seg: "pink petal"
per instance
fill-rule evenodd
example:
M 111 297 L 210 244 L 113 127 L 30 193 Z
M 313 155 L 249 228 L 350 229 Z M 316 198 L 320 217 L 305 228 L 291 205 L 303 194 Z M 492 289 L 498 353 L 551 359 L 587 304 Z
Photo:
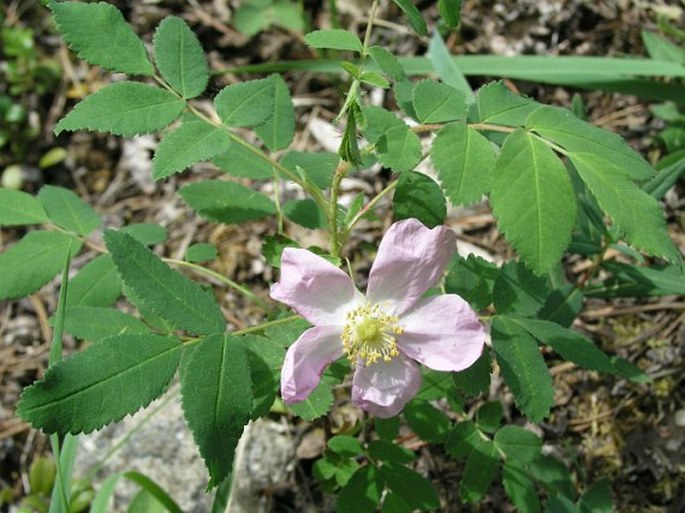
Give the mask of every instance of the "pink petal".
M 389 418 L 398 414 L 404 406 L 419 390 L 421 383 L 421 375 L 417 365 L 411 360 L 401 355 L 388 362 L 381 361 L 367 366 L 361 364 L 357 366 L 353 377 L 352 400 L 355 405 L 381 418 Z
M 364 298 L 361 293 L 357 291 L 350 277 L 325 259 L 305 249 L 287 248 L 283 250 L 281 261 L 281 279 L 271 287 L 270 295 L 274 299 L 286 304 L 314 325 L 343 325 L 345 321 L 345 314 Z
M 377 256 L 370 272 L 367 296 L 372 304 L 388 301 L 393 314 L 399 314 L 405 311 L 419 299 L 427 289 L 434 285 L 442 276 L 445 268 L 456 249 L 456 235 L 444 225 L 429 229 L 416 219 L 408 219 L 393 224 L 385 235 L 380 244 Z
M 432 369 L 440 371 L 461 371 L 472 365 L 481 355 L 487 334 L 477 315 L 461 297 L 453 294 L 443 295 L 420 299 L 410 311 L 406 312 L 400 319 L 400 326 L 404 328 L 404 333 L 397 338 L 398 349 L 405 354 Z
M 316 387 L 326 366 L 341 357 L 343 353 L 340 328 L 331 326 L 309 328 L 300 337 L 287 351 L 281 373 L 281 394 L 285 403 L 299 402 L 307 398 Z

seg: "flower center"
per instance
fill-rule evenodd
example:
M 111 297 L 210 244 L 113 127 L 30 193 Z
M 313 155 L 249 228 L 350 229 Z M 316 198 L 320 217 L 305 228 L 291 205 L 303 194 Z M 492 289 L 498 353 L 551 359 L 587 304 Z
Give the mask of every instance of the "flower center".
M 382 312 L 379 305 L 364 304 L 347 313 L 347 320 L 341 336 L 344 348 L 350 361 L 354 364 L 362 362 L 367 366 L 382 360 L 388 362 L 394 357 L 399 355 L 395 335 L 401 335 L 404 330 L 397 324 L 399 321 L 398 317 L 388 315 Z

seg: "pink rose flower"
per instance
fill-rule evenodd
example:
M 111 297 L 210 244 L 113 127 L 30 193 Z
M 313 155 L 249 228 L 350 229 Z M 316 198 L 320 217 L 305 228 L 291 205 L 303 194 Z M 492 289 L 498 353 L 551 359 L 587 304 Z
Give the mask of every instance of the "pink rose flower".
M 460 296 L 451 294 L 422 298 L 423 294 L 440 279 L 456 248 L 456 237 L 445 225 L 429 229 L 415 218 L 393 223 L 381 242 L 376 259 L 370 272 L 366 297 L 358 291 L 349 276 L 326 260 L 305 249 L 285 248 L 281 260 L 281 280 L 271 287 L 271 297 L 289 306 L 312 324 L 287 351 L 281 375 L 281 396 L 286 403 L 302 402 L 315 389 L 326 366 L 346 354 L 354 368 L 352 399 L 355 405 L 381 418 L 396 416 L 420 388 L 421 376 L 417 362 L 437 371 L 461 371 L 472 365 L 482 353 L 486 333 L 476 314 Z

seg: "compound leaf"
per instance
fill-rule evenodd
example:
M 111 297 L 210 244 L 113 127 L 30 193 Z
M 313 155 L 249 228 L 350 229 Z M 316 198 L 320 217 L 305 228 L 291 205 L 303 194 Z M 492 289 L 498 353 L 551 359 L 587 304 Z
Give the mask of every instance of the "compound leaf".
M 0 226 L 16 226 L 45 223 L 48 219 L 45 210 L 38 200 L 33 196 L 25 192 L 13 190 L 5 188 L 0 188 Z
M 38 194 L 38 198 L 46 211 L 49 219 L 59 226 L 83 236 L 87 236 L 101 224 L 101 218 L 90 205 L 76 195 L 73 191 L 60 187 L 46 185 L 41 188 Z
M 188 204 L 192 208 L 205 218 L 222 223 L 239 223 L 265 217 L 276 213 L 276 208 L 274 204 L 269 198 L 258 192 L 237 183 L 218 180 L 206 180 L 204 181 L 190 184 L 181 188 L 179 193 Z

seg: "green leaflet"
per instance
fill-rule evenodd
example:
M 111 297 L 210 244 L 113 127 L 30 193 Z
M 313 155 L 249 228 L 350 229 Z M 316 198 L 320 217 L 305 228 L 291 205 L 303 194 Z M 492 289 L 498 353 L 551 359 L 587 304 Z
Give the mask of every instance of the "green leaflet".
M 132 334 L 109 338 L 61 361 L 49 368 L 43 379 L 24 389 L 16 413 L 37 428 L 47 433 L 88 433 L 148 405 L 154 399 L 163 393 L 176 370 L 182 347 L 176 339 L 148 334 Z
M 383 490 L 383 482 L 376 467 L 372 465 L 366 465 L 356 470 L 344 487 L 341 490 L 336 503 L 336 511 L 339 513 L 371 513 L 375 512 Z
M 493 287 L 494 304 L 498 314 L 513 314 L 523 316 L 533 316 L 541 309 L 551 292 L 546 277 L 537 276 L 520 263 L 512 260 L 502 266 Z
M 129 137 L 144 133 L 149 133 L 162 129 L 180 116 L 185 106 L 185 102 L 169 91 L 143 83 L 124 81 L 107 86 L 87 97 L 75 106 L 73 110 L 57 124 L 54 131 L 57 136 L 63 131 L 88 130 L 105 132 Z
M 494 443 L 488 440 L 487 441 L 479 440 L 470 452 L 468 456 L 462 480 L 459 487 L 459 495 L 466 502 L 472 503 L 482 499 L 489 488 L 497 472 L 499 465 L 499 461 L 496 447 Z
M 446 126 L 439 132 L 431 147 L 431 159 L 435 167 L 446 194 L 454 205 L 467 205 L 478 201 L 490 191 L 496 159 L 496 154 L 490 142 L 476 130 L 465 125 L 454 123 Z
M 153 39 L 156 64 L 162 75 L 172 88 L 178 92 L 185 98 L 193 98 L 200 95 L 205 89 L 208 81 L 209 71 L 206 58 L 202 48 L 196 36 L 182 19 L 174 16 L 168 16 L 162 20 L 155 33 Z
M 69 282 L 69 293 L 67 299 L 67 307 L 84 306 L 109 307 L 115 303 L 122 293 L 121 281 L 110 255 L 99 255 L 84 266 Z
M 428 124 L 431 123 L 443 123 L 466 118 L 466 111 L 467 111 L 464 94 L 460 91 L 446 84 L 440 83 L 430 80 L 422 80 L 415 85 L 413 91 L 413 99 L 414 109 L 420 122 Z
M 424 440 L 432 443 L 439 444 L 444 442 L 451 427 L 451 420 L 443 413 L 428 402 L 419 400 L 413 400 L 406 405 L 403 411 L 404 416 L 412 430 Z
M 428 176 L 421 173 L 411 171 L 401 174 L 393 198 L 393 210 L 395 220 L 414 218 L 418 219 L 425 225 L 430 228 L 443 224 L 447 213 L 446 202 L 442 191 L 436 182 Z
M 316 30 L 305 35 L 304 40 L 307 45 L 313 48 L 324 49 L 347 50 L 357 52 L 362 52 L 363 46 L 361 41 L 358 36 L 346 30 L 336 29 L 330 29 L 328 30 Z
M 307 421 L 311 421 L 321 417 L 327 413 L 333 405 L 334 399 L 332 391 L 333 386 L 339 383 L 337 379 L 325 374 L 317 386 L 307 398 L 300 402 L 289 405 L 294 414 Z
M 180 371 L 182 398 L 184 414 L 210 474 L 208 489 L 218 485 L 230 474 L 233 464 L 233 454 L 244 427 L 250 419 L 253 397 L 248 356 L 245 348 L 240 339 L 227 335 L 216 334 L 204 339 L 184 353 Z
M 447 26 L 451 28 L 455 28 L 459 25 L 461 16 L 461 8 L 462 0 L 439 0 L 438 4 L 440 15 Z
M 280 372 L 285 356 L 285 349 L 278 343 L 265 337 L 250 335 L 245 335 L 240 338 L 247 352 L 250 368 L 253 398 L 251 419 L 255 420 L 268 414 L 276 398 L 280 383 Z
M 147 57 L 147 53 L 143 43 L 115 6 L 105 2 L 87 3 L 67 1 L 68 2 L 50 2 L 48 7 L 52 10 L 59 31 L 72 50 L 77 52 L 78 57 L 91 63 L 113 71 L 131 74 L 152 76 L 155 70 Z
M 156 149 L 153 161 L 153 178 L 157 180 L 165 178 L 183 170 L 195 163 L 207 160 L 228 150 L 231 145 L 230 137 L 225 128 L 215 126 L 199 119 L 191 119 L 184 122 L 180 127 L 164 136 Z
M 412 0 L 392 0 L 403 12 L 407 17 L 414 31 L 423 36 L 428 35 L 428 29 L 426 23 L 422 17 L 421 14 L 417 8 L 412 2 Z
M 396 172 L 405 172 L 413 170 L 420 161 L 422 157 L 422 146 L 419 137 L 405 125 L 401 126 L 396 126 L 389 129 L 381 136 L 377 144 L 376 149 L 377 156 L 380 163 Z
M 541 509 L 540 503 L 535 485 L 531 478 L 527 469 L 516 460 L 507 459 L 504 463 L 502 471 L 502 480 L 505 491 L 507 495 L 518 510 L 524 513 L 539 513 Z
M 585 369 L 611 374 L 617 372 L 612 363 L 610 358 L 591 341 L 579 333 L 552 322 L 538 319 L 522 319 L 510 319 L 523 328 L 541 343 L 549 345 L 566 360 L 572 362 Z
M 205 218 L 227 224 L 244 222 L 265 217 L 276 213 L 276 207 L 270 199 L 262 194 L 237 183 L 218 180 L 203 180 L 205 181 L 190 184 L 180 188 L 179 193 L 188 204 L 192 208 Z
M 72 255 L 76 255 L 80 249 L 82 243 L 73 236 L 59 232 L 45 231 L 32 231 L 11 247 L 0 255 L 0 268 L 2 272 L 2 278 L 0 282 L 0 300 L 22 297 L 37 291 L 59 273 L 62 269 L 70 247 Z
M 515 425 L 507 425 L 498 430 L 494 437 L 494 441 L 499 450 L 508 458 L 521 462 L 531 462 L 541 455 L 542 439 L 531 431 Z
M 0 188 L 0 226 L 17 226 L 35 224 L 42 224 L 48 220 L 45 210 L 39 201 L 33 196 L 27 193 L 4 188 Z
M 153 245 L 160 244 L 166 241 L 168 237 L 168 232 L 163 226 L 152 223 L 134 223 L 120 228 L 120 231 L 127 233 L 137 240 L 145 245 Z
M 188 262 L 206 262 L 211 261 L 217 258 L 218 254 L 217 248 L 213 245 L 209 243 L 197 243 L 190 246 L 186 251 L 185 258 Z
M 541 106 L 528 116 L 525 125 L 526 129 L 534 131 L 543 137 L 561 146 L 568 152 L 569 156 L 577 167 L 581 162 L 593 168 L 598 167 L 605 173 L 618 177 L 635 180 L 647 180 L 655 174 L 655 170 L 618 135 L 599 128 L 576 117 L 569 110 L 548 106 Z
M 84 236 L 88 235 L 98 227 L 102 222 L 100 217 L 91 206 L 80 198 L 70 190 L 60 187 L 46 185 L 41 188 L 38 194 L 38 198 L 46 211 L 49 219 L 57 225 L 63 228 Z
M 224 172 L 234 176 L 243 177 L 254 179 L 268 179 L 274 177 L 274 170 L 271 164 L 257 155 L 241 144 L 233 140 L 230 144 L 228 151 L 220 154 L 212 158 L 211 162 Z
M 267 148 L 271 151 L 277 151 L 285 148 L 292 142 L 295 131 L 295 111 L 290 92 L 283 78 L 279 74 L 275 74 L 270 77 L 274 84 L 273 109 L 273 115 L 261 125 L 255 127 L 255 132 L 262 140 Z
M 576 218 L 576 202 L 570 179 L 564 166 L 549 147 L 532 134 L 517 130 L 506 139 L 496 163 L 490 201 L 500 229 L 528 266 L 539 274 L 543 274 L 560 260 L 571 239 L 571 234 Z
M 434 510 L 440 507 L 440 501 L 436 490 L 433 484 L 428 480 L 417 472 L 402 465 L 392 462 L 386 462 L 381 466 L 380 471 L 381 475 L 385 481 L 388 488 L 403 499 L 412 509 L 419 509 L 423 511 L 429 511 Z
M 676 263 L 681 258 L 668 234 L 662 211 L 656 199 L 644 192 L 630 179 L 610 166 L 605 165 L 608 158 L 585 154 L 571 153 L 570 157 L 582 179 L 587 185 L 601 207 L 610 217 L 627 241 L 636 248 L 653 255 L 665 258 Z
M 104 236 L 106 244 L 123 282 L 135 292 L 154 313 L 165 319 L 177 328 L 200 334 L 207 334 L 221 332 L 225 329 L 225 321 L 222 311 L 212 296 L 193 281 L 173 270 L 142 244 L 129 235 L 119 231 L 107 230 Z
M 466 102 L 470 105 L 475 102 L 475 96 L 461 69 L 447 48 L 438 30 L 436 30 L 431 38 L 429 45 L 428 56 L 432 66 L 435 70 L 442 81 L 462 93 Z
M 406 75 L 402 66 L 397 57 L 383 47 L 377 46 L 372 46 L 367 49 L 368 54 L 377 66 L 390 78 L 396 81 L 400 81 L 406 79 Z
M 231 85 L 223 88 L 214 99 L 214 106 L 219 117 L 226 126 L 233 127 L 252 127 L 260 125 L 268 120 L 274 114 L 274 79 L 259 79 Z
M 135 333 L 149 333 L 149 328 L 140 320 L 130 315 L 111 308 L 88 306 L 70 306 L 67 311 L 65 321 L 65 331 L 80 339 L 95 342 L 114 336 Z
M 283 206 L 283 213 L 288 219 L 308 229 L 325 229 L 328 225 L 328 221 L 325 213 L 313 199 L 309 198 L 301 200 L 291 200 L 286 202 Z
M 505 381 L 512 391 L 518 408 L 533 422 L 538 422 L 546 416 L 554 403 L 554 391 L 550 374 L 536 342 L 532 336 L 514 321 L 499 315 L 493 318 L 491 333 L 493 349 L 501 369 Z
M 529 114 L 539 108 L 540 104 L 524 97 L 515 94 L 511 91 L 500 81 L 487 84 L 479 89 L 476 96 L 476 103 L 478 119 L 481 123 L 487 123 L 515 127 L 519 127 L 524 125 Z
M 685 273 L 681 267 L 674 265 L 657 268 L 640 267 L 614 262 L 604 262 L 602 267 L 614 275 L 601 285 L 589 287 L 585 290 L 585 294 L 590 297 L 631 297 L 668 295 L 672 294 L 679 295 L 685 295 Z

